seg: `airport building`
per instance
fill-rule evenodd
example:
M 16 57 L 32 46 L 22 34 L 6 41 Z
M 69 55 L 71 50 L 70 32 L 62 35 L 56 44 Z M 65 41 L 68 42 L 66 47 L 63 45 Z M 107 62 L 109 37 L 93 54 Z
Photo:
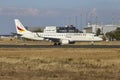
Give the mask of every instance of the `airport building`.
M 41 32 L 47 32 L 60 33 L 78 33 L 79 31 L 77 28 L 72 25 L 68 26 L 68 25 L 64 27 L 50 26 L 42 27 L 44 26 L 40 27 L 27 27 L 27 29 L 34 32 L 34 31 L 41 30 Z
M 108 32 L 116 30 L 119 26 L 120 28 L 120 26 L 116 25 L 103 25 L 102 30 L 102 31 L 104 34 Z
M 85 28 L 84 29 L 86 33 L 92 33 L 96 34 L 96 33 L 99 28 L 102 32 L 102 26 L 100 25 L 92 24 L 88 23 L 87 27 Z
M 67 26 L 69 25 L 66 26 L 64 27 L 50 26 L 48 26 L 44 27 L 46 26 L 32 27 L 27 27 L 28 30 L 35 32 L 35 31 L 42 32 L 52 32 L 57 33 L 55 32 L 60 33 L 76 33 L 80 32 L 77 28 L 72 25 Z M 106 34 L 108 32 L 116 30 L 119 26 L 120 28 L 120 26 L 116 25 L 101 25 L 91 24 L 89 22 L 86 28 L 84 28 L 83 32 L 88 33 L 92 33 L 96 34 L 97 30 L 100 29 L 101 33 L 102 34 Z
M 102 34 L 106 34 L 108 32 L 116 30 L 119 26 L 120 28 L 120 26 L 116 25 L 101 25 L 91 24 L 89 22 L 86 28 L 84 28 L 84 32 L 88 33 L 92 33 L 96 34 L 97 30 L 100 29 L 101 33 Z

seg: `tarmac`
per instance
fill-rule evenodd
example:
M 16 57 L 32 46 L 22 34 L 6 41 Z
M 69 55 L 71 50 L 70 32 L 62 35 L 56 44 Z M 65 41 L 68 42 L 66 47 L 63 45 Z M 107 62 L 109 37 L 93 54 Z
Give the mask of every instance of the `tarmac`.
M 0 44 L 0 48 L 120 48 L 120 45 L 63 45 L 59 46 L 49 45 L 8 45 L 4 44 L 6 45 L 3 44 L 1 46 Z

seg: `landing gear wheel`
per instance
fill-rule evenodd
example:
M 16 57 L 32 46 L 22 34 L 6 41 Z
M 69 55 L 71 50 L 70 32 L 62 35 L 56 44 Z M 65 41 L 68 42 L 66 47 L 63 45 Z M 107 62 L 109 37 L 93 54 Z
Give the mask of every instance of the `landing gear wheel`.
M 60 43 L 54 43 L 54 46 L 60 46 L 62 44 Z
M 58 43 L 54 43 L 54 46 L 58 45 L 56 44 Z
M 58 45 L 61 45 L 61 43 L 58 43 Z

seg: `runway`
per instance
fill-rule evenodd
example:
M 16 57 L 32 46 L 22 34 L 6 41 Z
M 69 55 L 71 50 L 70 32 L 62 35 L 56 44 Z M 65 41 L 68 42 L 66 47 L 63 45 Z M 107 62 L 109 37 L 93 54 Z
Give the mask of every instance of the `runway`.
M 0 48 L 120 48 L 120 45 L 64 45 L 60 46 L 46 45 L 0 45 Z

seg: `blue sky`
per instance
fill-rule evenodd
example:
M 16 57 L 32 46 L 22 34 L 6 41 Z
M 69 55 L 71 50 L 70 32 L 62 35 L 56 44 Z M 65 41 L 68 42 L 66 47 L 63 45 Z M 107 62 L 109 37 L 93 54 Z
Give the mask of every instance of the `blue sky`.
M 97 22 L 95 21 L 95 18 L 97 15 L 98 19 L 97 19 L 99 23 L 107 24 L 111 24 L 112 20 L 112 17 L 114 17 L 114 20 L 117 24 L 120 20 L 120 0 L 0 0 L 0 34 L 9 34 L 12 32 L 16 32 L 14 24 L 14 19 L 16 18 L 20 19 L 22 23 L 26 26 L 45 26 L 50 25 L 63 26 L 67 24 L 71 24 L 76 25 L 77 25 L 78 28 L 80 28 L 80 20 L 81 20 L 80 16 L 82 13 L 82 25 L 85 25 L 86 21 L 86 16 L 87 14 L 87 19 L 93 23 Z M 75 19 L 76 16 L 77 18 L 77 24 L 76 24 Z

